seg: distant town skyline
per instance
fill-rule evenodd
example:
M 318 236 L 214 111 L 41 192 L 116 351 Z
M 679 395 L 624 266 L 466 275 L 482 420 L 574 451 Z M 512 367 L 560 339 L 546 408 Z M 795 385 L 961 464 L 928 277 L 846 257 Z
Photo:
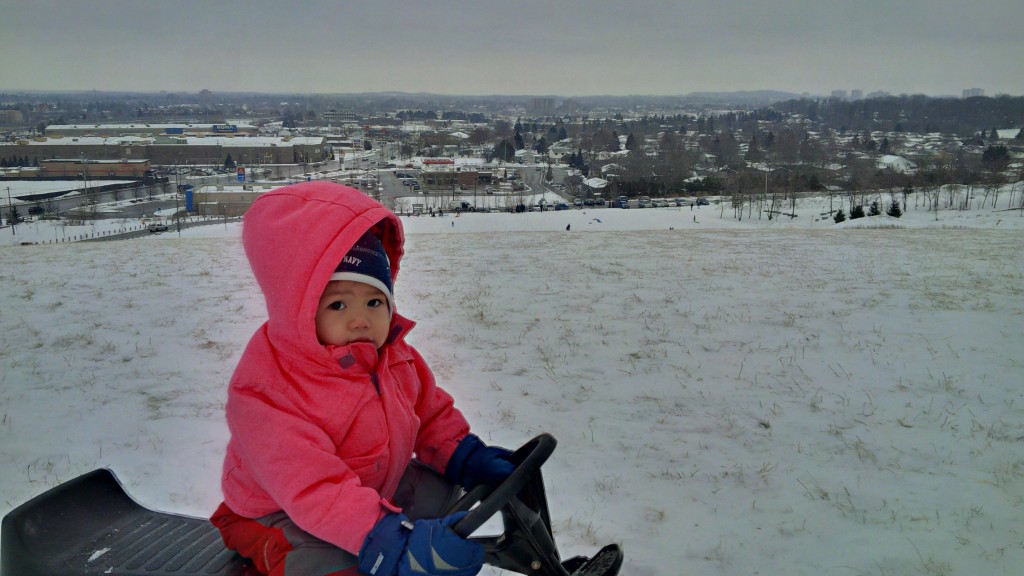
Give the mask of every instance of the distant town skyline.
M 6 56 L 0 75 L 0 91 L 124 91 L 316 93 L 417 92 L 457 95 L 684 95 L 689 93 L 770 90 L 828 96 L 838 91 L 960 97 L 975 89 L 986 95 L 1024 95 L 1024 36 L 1017 30 L 1023 13 L 1016 0 L 982 0 L 976 4 L 943 0 L 868 0 L 861 2 L 795 0 L 714 2 L 661 0 L 562 2 L 498 0 L 420 2 L 319 0 L 290 3 L 273 0 L 172 1 L 81 0 L 0 1 L 0 52 Z

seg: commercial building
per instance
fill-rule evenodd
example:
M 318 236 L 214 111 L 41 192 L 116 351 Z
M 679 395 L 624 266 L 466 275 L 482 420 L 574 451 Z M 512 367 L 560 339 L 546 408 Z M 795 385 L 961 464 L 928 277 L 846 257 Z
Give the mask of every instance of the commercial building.
M 250 165 L 261 164 L 291 164 L 322 161 L 330 158 L 330 149 L 324 137 L 208 136 L 162 135 L 154 137 L 126 136 L 68 136 L 57 138 L 42 137 L 10 143 L 0 143 L 0 157 L 26 159 L 32 165 L 51 159 L 76 158 L 92 161 L 107 160 L 149 160 L 153 166 L 194 165 L 224 165 L 228 158 L 238 164 Z
M 46 135 L 56 138 L 78 136 L 95 136 L 102 137 L 133 136 L 152 137 L 164 134 L 175 135 L 224 135 L 228 134 L 252 136 L 258 134 L 258 128 L 254 126 L 235 122 L 223 123 L 125 123 L 48 125 L 45 131 Z
M 195 214 L 201 216 L 232 217 L 243 216 L 258 196 L 284 185 L 239 184 L 241 185 L 221 185 L 203 186 L 194 192 L 193 209 Z
M 6 168 L 0 171 L 0 179 L 30 180 L 28 179 L 54 180 L 80 179 L 84 176 L 90 179 L 139 180 L 153 176 L 150 162 L 146 159 L 124 160 L 83 160 L 79 158 L 57 158 L 40 160 L 38 166 Z
M 21 111 L 17 110 L 0 110 L 0 126 L 20 126 L 24 121 L 24 117 Z

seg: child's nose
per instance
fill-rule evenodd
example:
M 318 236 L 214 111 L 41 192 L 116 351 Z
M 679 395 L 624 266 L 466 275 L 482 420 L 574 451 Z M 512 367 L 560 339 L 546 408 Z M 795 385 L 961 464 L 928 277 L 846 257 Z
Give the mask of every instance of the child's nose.
M 364 314 L 355 314 L 351 320 L 350 325 L 352 329 L 363 329 L 368 328 L 370 324 L 368 316 Z

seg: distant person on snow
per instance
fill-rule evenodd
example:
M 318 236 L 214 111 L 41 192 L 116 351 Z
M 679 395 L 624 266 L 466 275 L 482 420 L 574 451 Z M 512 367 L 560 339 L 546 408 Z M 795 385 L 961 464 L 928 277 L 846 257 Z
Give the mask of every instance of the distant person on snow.
M 487 446 L 473 434 L 450 396 L 437 385 L 423 357 L 404 339 L 415 324 L 396 313 L 392 286 L 405 248 L 400 219 L 358 190 L 320 180 L 284 187 L 257 198 L 243 220 L 243 246 L 266 300 L 268 320 L 251 339 L 230 381 L 226 410 L 230 436 L 222 473 L 223 502 L 211 519 L 228 547 L 251 559 L 259 573 L 276 576 L 368 574 L 390 576 L 415 574 L 469 576 L 479 573 L 484 559 L 483 547 L 448 530 L 466 513 L 436 518 L 466 488 L 502 480 L 514 470 L 507 450 Z

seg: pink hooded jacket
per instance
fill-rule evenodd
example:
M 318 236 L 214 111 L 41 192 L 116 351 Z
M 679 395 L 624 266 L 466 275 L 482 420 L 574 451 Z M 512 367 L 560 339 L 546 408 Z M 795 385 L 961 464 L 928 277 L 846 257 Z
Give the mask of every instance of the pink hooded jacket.
M 311 182 L 284 187 L 259 197 L 243 219 L 243 246 L 266 301 L 269 320 L 253 335 L 230 381 L 226 411 L 230 435 L 221 481 L 226 505 L 239 515 L 255 519 L 282 510 L 303 530 L 354 554 L 378 519 L 398 509 L 389 502 L 412 455 L 442 473 L 458 442 L 469 433 L 469 426 L 449 395 L 437 386 L 425 361 L 403 338 L 415 324 L 394 312 L 388 341 L 378 350 L 373 344 L 361 342 L 339 347 L 320 345 L 315 334 L 315 311 L 321 293 L 337 264 L 364 232 L 374 228 L 389 255 L 393 279 L 398 274 L 404 239 L 400 220 L 383 206 L 357 190 L 331 183 Z

